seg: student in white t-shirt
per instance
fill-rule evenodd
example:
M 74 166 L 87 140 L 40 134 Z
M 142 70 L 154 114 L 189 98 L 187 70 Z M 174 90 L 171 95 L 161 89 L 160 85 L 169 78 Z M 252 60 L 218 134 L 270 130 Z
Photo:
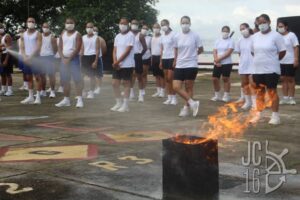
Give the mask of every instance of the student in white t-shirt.
M 198 70 L 198 55 L 203 52 L 203 47 L 202 42 L 198 34 L 197 34 L 190 30 L 191 24 L 191 19 L 187 16 L 183 16 L 181 19 L 181 25 L 182 31 L 176 36 L 175 41 L 175 58 L 174 62 L 176 63 L 175 67 L 174 74 L 173 86 L 175 91 L 185 100 L 185 104 L 179 115 L 181 117 L 185 117 L 189 116 L 191 110 L 193 116 L 196 117 L 198 113 L 200 102 L 193 100 L 194 88 L 194 82 L 197 76 Z
M 253 104 L 252 103 L 252 99 L 256 99 L 252 96 L 256 96 L 254 94 L 252 95 L 251 88 L 251 77 L 253 70 L 253 65 L 252 44 L 252 38 L 253 32 L 249 25 L 250 24 L 244 23 L 240 25 L 240 30 L 242 37 L 238 42 L 237 42 L 235 51 L 239 54 L 240 58 L 239 65 L 239 69 L 238 71 L 240 75 L 241 79 L 242 90 L 241 91 L 241 97 L 237 102 L 237 103 L 244 102 L 243 106 L 242 107 L 243 110 L 247 110 L 251 108 Z
M 214 63 L 213 76 L 212 74 L 213 80 L 213 84 L 215 92 L 215 96 L 210 100 L 214 101 L 220 101 L 229 102 L 230 100 L 230 87 L 231 89 L 230 77 L 233 65 L 231 56 L 234 50 L 234 42 L 232 38 L 231 40 L 230 33 L 230 29 L 228 26 L 224 26 L 223 28 L 222 26 L 222 38 L 218 39 L 215 43 L 214 49 L 213 51 L 214 59 Z M 223 80 L 224 86 L 224 94 L 222 99 L 221 96 L 220 89 L 221 91 L 220 81 L 221 75 Z
M 260 32 L 256 33 L 253 37 L 252 51 L 254 55 L 253 66 L 253 80 L 255 84 L 255 89 L 257 92 L 257 111 L 250 123 L 257 123 L 260 119 L 261 113 L 265 108 L 265 102 L 264 100 L 266 92 L 266 88 L 270 99 L 272 102 L 272 109 L 273 113 L 269 124 L 274 125 L 280 124 L 280 118 L 278 113 L 279 107 L 279 98 L 277 92 L 277 87 L 279 79 L 281 73 L 280 64 L 280 60 L 283 59 L 286 53 L 286 49 L 283 38 L 280 34 L 275 31 L 271 30 L 270 26 L 271 22 L 270 18 L 267 14 L 262 14 L 258 20 Z
M 294 98 L 295 94 L 295 76 L 296 70 L 299 66 L 299 42 L 297 37 L 294 33 L 289 31 L 288 24 L 286 21 L 279 21 L 277 25 L 278 29 L 278 32 L 283 36 L 285 44 L 287 49 L 285 57 L 280 61 L 281 65 L 281 71 L 282 89 L 283 97 L 281 101 L 280 100 L 280 104 L 287 104 L 296 105 L 296 102 Z
M 162 69 L 160 69 L 159 64 L 160 66 L 161 52 L 161 44 L 162 46 L 161 37 L 161 28 L 159 24 L 157 23 L 156 22 L 153 26 L 153 36 L 151 42 L 151 55 L 152 53 L 151 62 L 151 66 L 153 73 L 153 75 L 156 79 L 156 85 L 157 89 L 156 93 L 153 94 L 152 97 L 158 97 L 162 98 L 165 97 L 165 88 L 164 73 Z
M 145 41 L 146 43 L 147 49 L 145 53 L 142 58 L 143 66 L 143 88 L 145 91 L 147 84 L 147 79 L 149 68 L 151 64 L 151 42 L 152 38 L 149 34 L 149 27 L 147 25 L 143 25 L 142 29 L 141 30 L 141 34 L 145 37 Z
M 94 29 L 94 24 L 92 23 L 87 23 L 86 26 L 86 35 L 84 35 L 82 39 L 83 41 L 81 49 L 81 64 L 83 72 L 83 75 L 85 75 L 89 77 L 90 81 L 89 90 L 87 94 L 87 99 L 94 99 L 94 92 L 96 84 L 96 76 L 98 75 L 99 71 L 98 67 L 100 47 L 100 41 L 98 35 L 95 35 L 94 32 L 93 27 Z
M 133 70 L 135 66 L 134 53 L 133 48 L 135 41 L 135 35 L 130 31 L 129 26 L 129 21 L 125 18 L 121 18 L 119 25 L 120 33 L 116 36 L 114 41 L 113 60 L 113 87 L 116 100 L 115 106 L 111 108 L 111 111 L 124 112 L 129 112 L 129 107 L 128 103 L 129 99 L 131 82 L 133 73 Z M 124 89 L 124 98 L 122 102 L 120 89 L 121 81 L 123 81 Z
M 162 36 L 162 50 L 161 57 L 160 68 L 164 70 L 164 74 L 167 92 L 168 93 L 168 97 L 166 101 L 163 103 L 166 105 L 177 105 L 178 101 L 177 100 L 176 94 L 173 88 L 173 81 L 175 64 L 174 60 L 175 56 L 175 38 L 176 34 L 172 30 L 170 27 L 170 24 L 168 20 L 165 19 L 161 21 L 161 28 L 164 33 Z

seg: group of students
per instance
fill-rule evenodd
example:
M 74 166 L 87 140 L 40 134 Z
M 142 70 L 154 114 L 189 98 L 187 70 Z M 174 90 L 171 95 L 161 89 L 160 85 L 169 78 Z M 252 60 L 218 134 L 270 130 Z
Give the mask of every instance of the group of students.
M 178 105 L 177 93 L 185 102 L 178 116 L 185 117 L 191 115 L 196 116 L 199 110 L 200 102 L 193 99 L 194 91 L 194 84 L 198 71 L 198 57 L 204 50 L 201 39 L 198 34 L 191 30 L 191 19 L 187 16 L 183 16 L 180 21 L 181 31 L 176 33 L 171 29 L 169 21 L 165 19 L 160 23 L 155 23 L 152 28 L 152 36 L 150 36 L 150 27 L 135 20 L 130 21 L 126 18 L 122 18 L 119 23 L 119 32 L 114 39 L 113 60 L 113 87 L 116 103 L 110 110 L 117 112 L 129 112 L 129 101 L 135 100 L 134 87 L 136 79 L 139 87 L 138 102 L 144 102 L 146 92 L 148 69 L 151 68 L 156 79 L 157 90 L 153 96 L 162 98 L 167 95 L 167 99 L 163 103 L 167 105 Z M 251 122 L 255 123 L 259 121 L 266 104 L 265 96 L 270 100 L 273 113 L 269 123 L 275 125 L 280 124 L 279 109 L 279 104 L 296 104 L 294 99 L 295 91 L 295 71 L 299 64 L 299 43 L 295 34 L 289 31 L 287 22 L 281 21 L 277 23 L 277 32 L 271 29 L 271 21 L 268 15 L 264 14 L 256 18 L 254 31 L 247 23 L 240 24 L 241 38 L 236 45 L 231 37 L 229 26 L 222 27 L 220 37 L 215 43 L 213 52 L 214 64 L 212 78 L 215 94 L 211 101 L 231 101 L 230 92 L 231 86 L 230 79 L 233 63 L 231 55 L 236 51 L 240 57 L 239 67 L 242 83 L 242 94 L 238 102 L 244 102 L 242 109 L 247 110 L 252 109 L 257 112 Z M 83 107 L 82 95 L 83 91 L 83 78 L 81 71 L 90 78 L 90 84 L 88 98 L 93 98 L 95 93 L 96 79 L 101 79 L 103 67 L 102 57 L 106 42 L 96 34 L 96 28 L 91 22 L 86 25 L 86 35 L 82 36 L 75 28 L 75 22 L 71 17 L 66 20 L 65 29 L 57 41 L 51 34 L 47 23 L 43 23 L 43 34 L 39 33 L 35 28 L 35 21 L 32 17 L 27 19 L 27 30 L 21 34 L 20 43 L 20 51 L 22 67 L 25 78 L 28 82 L 29 96 L 20 103 L 27 104 L 41 104 L 40 96 L 45 88 L 45 74 L 49 75 L 51 90 L 50 97 L 55 97 L 54 89 L 55 83 L 55 69 L 53 63 L 59 66 L 61 85 L 64 91 L 64 99 L 56 105 L 57 107 L 70 106 L 70 81 L 72 76 L 76 86 L 77 102 L 76 107 Z M 2 87 L 8 85 L 7 91 L 11 91 L 11 74 L 4 70 L 2 78 Z M 10 35 L 5 34 L 3 26 L 0 25 L 1 43 L 8 48 L 11 41 Z M 281 74 L 284 98 L 279 102 L 277 91 L 277 86 Z M 33 94 L 33 74 L 37 76 L 37 92 L 35 100 Z M 1 58 L 2 65 L 8 62 L 8 53 L 3 50 Z M 220 81 L 221 77 L 224 83 L 224 93 L 222 98 Z M 121 83 L 125 87 L 121 93 Z M 52 61 L 56 58 L 61 64 Z

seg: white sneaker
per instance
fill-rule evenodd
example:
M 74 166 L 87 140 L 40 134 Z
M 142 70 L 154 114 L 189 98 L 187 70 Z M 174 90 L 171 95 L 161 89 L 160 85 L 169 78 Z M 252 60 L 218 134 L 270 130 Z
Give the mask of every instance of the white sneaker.
M 292 105 L 296 105 L 297 104 L 294 98 L 292 97 L 290 97 L 289 100 L 289 104 Z
M 279 104 L 282 105 L 286 105 L 290 103 L 288 98 L 283 98 L 281 99 Z
M 153 94 L 152 97 L 155 97 L 153 98 L 158 97 L 159 97 L 160 93 L 161 92 L 157 92 Z
M 19 89 L 20 91 L 24 91 L 25 89 L 25 85 L 21 86 Z
M 7 92 L 5 90 L 1 90 L 0 93 L 0 95 L 3 95 Z
M 124 113 L 125 112 L 129 112 L 129 108 L 127 104 L 123 103 L 123 105 L 116 111 L 119 112 Z
M 194 101 L 196 102 L 192 105 L 190 105 L 190 108 L 193 113 L 193 117 L 196 117 L 198 113 L 200 105 L 200 102 L 198 101 Z
M 240 97 L 237 101 L 234 102 L 237 103 L 241 103 L 245 102 L 245 98 L 244 97 Z
M 163 103 L 163 104 L 168 105 L 170 105 L 172 100 L 173 99 L 169 98 L 164 102 Z
M 9 90 L 3 95 L 8 96 L 13 96 L 13 91 Z
M 71 106 L 70 100 L 65 98 L 63 100 L 56 104 L 54 105 L 57 107 L 67 107 Z
M 118 102 L 114 105 L 116 106 L 114 106 L 109 110 L 116 112 L 114 111 L 118 111 L 118 109 L 122 107 L 122 101 L 120 100 L 121 101 L 116 101 Z
M 261 118 L 261 112 L 256 112 L 253 118 L 249 121 L 251 124 L 255 124 L 259 122 Z
M 41 97 L 47 97 L 47 92 L 44 90 L 43 89 L 40 93 Z
M 165 96 L 165 94 L 164 90 L 161 90 L 159 94 L 159 98 L 164 98 Z
M 87 99 L 94 99 L 94 92 L 93 91 L 89 91 L 87 97 Z
M 129 100 L 132 101 L 134 101 L 135 97 L 134 91 L 131 89 L 130 92 Z
M 181 117 L 188 117 L 190 115 L 189 108 L 190 107 L 184 106 L 181 110 L 178 116 Z
M 170 106 L 171 105 L 177 105 L 178 103 L 176 96 L 175 98 L 174 96 L 171 100 Z
M 50 88 L 49 88 L 45 91 L 48 93 L 49 93 L 53 90 Z
M 63 93 L 64 91 L 63 87 L 61 86 L 60 86 L 57 91 L 59 93 Z
M 24 86 L 24 90 L 28 91 L 29 89 L 28 84 Z
M 50 91 L 49 99 L 50 98 L 55 98 L 56 96 L 55 91 Z
M 222 99 L 219 95 L 215 95 L 215 96 L 211 98 L 211 101 L 217 102 L 218 101 L 222 101 Z
M 82 92 L 82 96 L 83 98 L 87 98 L 88 93 L 87 92 L 83 90 Z
M 84 104 L 82 98 L 77 98 L 76 108 L 83 108 L 84 106 Z
M 252 104 L 251 104 L 247 102 L 245 102 L 243 106 L 242 105 L 241 109 L 246 110 L 248 110 L 252 108 Z
M 34 104 L 34 100 L 35 101 L 33 97 L 28 97 L 26 98 L 22 101 L 19 103 L 24 104 Z
M 102 88 L 98 87 L 93 91 L 94 95 L 99 95 L 101 93 L 101 89 Z
M 271 120 L 269 122 L 270 125 L 280 125 L 281 123 L 280 118 L 281 117 L 277 116 L 272 115 Z
M 41 97 L 39 96 L 37 96 L 34 102 L 35 105 L 40 105 L 41 103 Z
M 226 103 L 230 102 L 231 99 L 229 95 L 224 95 L 222 99 L 222 101 Z
M 139 95 L 138 100 L 139 103 L 143 103 L 144 101 L 144 96 L 143 95 Z

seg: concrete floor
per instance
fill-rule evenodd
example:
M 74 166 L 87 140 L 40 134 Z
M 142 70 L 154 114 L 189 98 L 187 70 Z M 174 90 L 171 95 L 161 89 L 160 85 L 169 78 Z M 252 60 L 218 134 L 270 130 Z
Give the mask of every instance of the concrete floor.
M 131 200 L 162 199 L 163 195 L 162 186 L 162 140 L 178 133 L 184 134 L 197 132 L 200 126 L 207 121 L 207 116 L 213 114 L 222 103 L 216 103 L 209 101 L 212 94 L 212 88 L 209 74 L 202 72 L 197 80 L 195 95 L 202 103 L 198 118 L 177 118 L 181 105 L 175 107 L 162 105 L 162 99 L 151 98 L 151 94 L 155 92 L 155 87 L 152 76 L 150 80 L 145 103 L 141 104 L 134 102 L 130 103 L 131 113 L 121 114 L 110 112 L 109 108 L 114 105 L 110 76 L 105 77 L 101 95 L 94 100 L 85 100 L 85 109 L 76 109 L 74 104 L 72 107 L 59 109 L 53 105 L 62 98 L 52 99 L 43 99 L 43 104 L 39 106 L 29 105 L 24 106 L 19 103 L 25 96 L 25 92 L 16 91 L 14 97 L 2 97 L 0 119 L 0 200 L 104 200 Z M 258 167 L 260 171 L 261 189 L 259 193 L 245 193 L 246 187 L 246 171 L 253 172 L 255 166 L 246 167 L 242 165 L 242 157 L 247 155 L 248 141 L 269 141 L 269 150 L 279 154 L 286 148 L 290 151 L 283 159 L 286 165 L 286 169 L 295 169 L 300 171 L 300 105 L 294 106 L 282 106 L 280 113 L 282 120 L 282 125 L 274 127 L 267 124 L 266 120 L 255 127 L 249 127 L 245 133 L 237 138 L 230 138 L 220 141 L 219 148 L 220 191 L 217 199 L 223 200 L 246 199 L 300 199 L 300 175 L 287 175 L 285 184 L 277 190 L 269 194 L 265 194 L 265 186 L 264 177 L 267 172 L 263 164 Z M 238 98 L 240 88 L 235 86 L 232 90 L 233 98 Z M 18 87 L 21 83 L 21 75 L 17 74 L 14 81 Z M 278 177 L 271 177 L 270 182 L 272 186 L 278 184 Z M 250 191 L 257 181 L 252 177 L 249 182 Z M 238 76 L 234 74 L 233 83 L 239 83 Z M 268 109 L 265 114 L 270 115 Z

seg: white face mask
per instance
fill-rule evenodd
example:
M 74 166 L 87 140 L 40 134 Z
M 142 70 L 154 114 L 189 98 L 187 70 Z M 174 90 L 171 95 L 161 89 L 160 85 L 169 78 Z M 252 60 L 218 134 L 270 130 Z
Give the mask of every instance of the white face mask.
M 160 33 L 160 29 L 156 28 L 154 28 L 153 31 L 154 34 L 159 34 Z
M 92 34 L 93 33 L 93 29 L 91 28 L 86 28 L 86 32 L 89 34 Z
M 50 31 L 50 29 L 48 28 L 42 28 L 44 34 L 45 33 L 49 33 Z
M 138 25 L 134 24 L 131 25 L 131 30 L 136 31 L 138 30 Z
M 229 37 L 229 33 L 227 32 L 222 32 L 222 38 L 224 39 L 228 39 Z
M 142 29 L 141 32 L 142 35 L 148 35 L 148 30 L 146 29 Z
M 123 33 L 127 31 L 128 30 L 128 26 L 123 24 L 120 24 L 119 27 L 120 31 Z
M 246 39 L 250 34 L 249 29 L 245 29 L 241 31 L 241 33 Z
M 30 22 L 28 23 L 27 24 L 27 28 L 32 29 L 36 28 L 35 27 L 35 23 Z
M 267 23 L 263 23 L 265 24 L 261 24 L 259 25 L 259 29 L 261 32 L 265 32 L 268 31 L 269 27 L 269 24 Z
M 98 32 L 94 31 L 94 33 L 93 31 L 94 35 L 98 36 Z
M 169 29 L 169 27 L 167 26 L 162 26 L 161 28 L 163 32 L 167 32 Z
M 192 25 L 188 24 L 181 24 L 182 31 L 185 33 L 189 32 L 190 30 L 190 26 Z
M 283 26 L 282 28 L 278 28 L 278 32 L 282 34 L 286 32 L 286 30 Z
M 65 24 L 65 28 L 67 31 L 71 31 L 74 30 L 75 26 L 74 24 Z
M 4 29 L 0 29 L 0 34 L 2 34 L 6 31 Z

